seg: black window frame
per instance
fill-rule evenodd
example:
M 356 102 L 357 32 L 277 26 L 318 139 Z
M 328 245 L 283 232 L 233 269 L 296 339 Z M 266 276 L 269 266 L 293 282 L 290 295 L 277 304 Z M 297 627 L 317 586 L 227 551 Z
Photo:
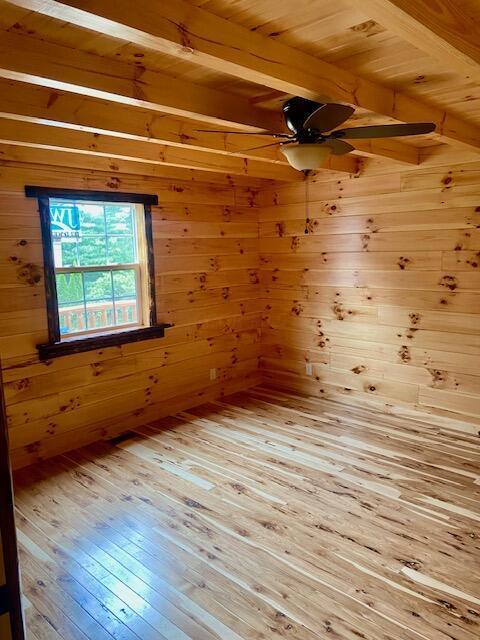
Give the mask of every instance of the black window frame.
M 44 264 L 44 278 L 48 324 L 49 342 L 37 345 L 40 359 L 45 360 L 60 356 L 150 339 L 164 337 L 164 329 L 172 325 L 158 322 L 157 315 L 155 291 L 155 275 L 151 205 L 158 205 L 158 196 L 146 194 L 110 192 L 42 187 L 26 185 L 25 196 L 37 198 L 38 202 L 41 226 Z M 53 246 L 51 231 L 49 202 L 50 198 L 59 198 L 117 203 L 143 204 L 145 219 L 145 236 L 147 252 L 147 270 L 149 301 L 149 326 L 103 333 L 98 335 L 72 338 L 67 341 L 61 341 Z

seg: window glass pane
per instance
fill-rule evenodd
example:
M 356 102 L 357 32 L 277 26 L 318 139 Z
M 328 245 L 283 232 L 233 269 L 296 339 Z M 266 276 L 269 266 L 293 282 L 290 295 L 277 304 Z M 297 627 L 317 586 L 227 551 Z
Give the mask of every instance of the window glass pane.
M 71 237 L 77 237 L 80 226 L 80 215 L 78 207 L 75 202 L 71 201 L 63 200 L 50 199 L 49 203 L 51 228 L 53 233 L 60 234 Z
M 83 275 L 84 279 L 85 297 L 85 301 L 109 301 L 113 300 L 112 279 L 111 272 L 107 270 L 103 271 L 85 272 Z
M 82 280 L 82 274 L 76 273 L 62 273 L 56 275 L 57 293 L 59 305 L 69 305 L 79 303 L 83 303 L 84 296 Z
M 116 319 L 116 324 L 127 324 L 139 322 L 138 306 L 137 301 L 136 276 L 135 272 L 132 268 L 131 270 L 118 270 L 112 272 L 113 276 L 113 284 L 115 301 Z
M 135 271 L 134 269 L 124 270 L 113 270 L 113 283 L 115 298 L 117 300 L 131 298 L 136 298 L 136 284 Z
M 136 262 L 134 238 L 126 236 L 121 237 L 121 236 L 114 237 L 108 236 L 108 264 L 131 264 Z
M 64 267 L 78 266 L 79 262 L 78 255 L 78 238 L 62 238 L 61 242 L 54 242 L 54 252 L 60 252 L 60 256 L 55 255 L 55 263 Z
M 107 244 L 105 236 L 84 236 L 82 235 L 78 241 L 78 266 L 91 266 L 104 265 L 107 263 L 106 256 L 106 250 Z
M 76 250 L 76 244 L 80 234 L 80 214 L 77 205 L 72 201 L 56 200 L 50 199 L 50 219 L 55 267 L 76 266 L 78 261 Z
M 134 207 L 130 205 L 105 205 L 105 210 L 107 233 L 110 235 L 134 235 Z
M 80 226 L 82 236 L 101 235 L 105 235 L 105 217 L 103 204 L 94 204 L 76 203 L 79 210 Z
M 96 271 L 94 272 L 86 272 L 83 274 L 84 278 L 85 298 L 86 302 L 87 326 L 88 329 L 103 329 L 114 325 L 114 311 L 112 281 L 112 275 L 110 271 Z
M 76 273 L 63 273 L 56 276 L 57 291 L 59 311 L 59 321 L 61 334 L 67 334 L 85 330 L 86 325 L 84 302 L 84 294 L 82 278 L 82 274 Z
M 86 306 L 87 326 L 88 330 L 96 329 L 101 330 L 113 327 L 114 309 L 113 302 L 87 302 Z

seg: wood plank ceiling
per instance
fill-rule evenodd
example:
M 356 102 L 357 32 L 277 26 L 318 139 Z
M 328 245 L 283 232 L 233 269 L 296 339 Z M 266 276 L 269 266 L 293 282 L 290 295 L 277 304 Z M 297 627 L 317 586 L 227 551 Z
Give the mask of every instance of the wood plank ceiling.
M 350 103 L 358 109 L 351 120 L 355 124 L 433 120 L 438 129 L 430 136 L 376 141 L 356 141 L 357 153 L 330 159 L 327 169 L 355 174 L 370 157 L 382 157 L 385 162 L 420 163 L 427 147 L 455 148 L 480 153 L 479 31 L 480 5 L 474 0 L 437 0 L 434 12 L 427 0 L 352 1 L 296 0 L 293 12 L 291 0 L 170 0 L 166 3 L 122 0 L 0 0 L 0 156 L 7 161 L 25 157 L 19 148 L 29 148 L 39 162 L 74 166 L 79 156 L 92 155 L 110 159 L 112 170 L 120 160 L 124 171 L 138 163 L 155 171 L 162 165 L 263 179 L 295 181 L 303 176 L 289 167 L 277 147 L 251 150 L 255 145 L 269 142 L 271 138 L 251 137 L 248 132 L 284 129 L 280 114 L 281 103 L 291 95 Z M 245 135 L 208 134 L 197 131 L 206 125 L 237 130 Z

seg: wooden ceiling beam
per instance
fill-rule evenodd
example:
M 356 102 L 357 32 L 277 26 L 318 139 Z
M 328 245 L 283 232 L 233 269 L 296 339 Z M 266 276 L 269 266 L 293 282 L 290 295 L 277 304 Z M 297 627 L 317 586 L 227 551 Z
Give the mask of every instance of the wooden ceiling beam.
M 106 135 L 52 126 L 0 118 L 0 143 L 82 154 L 145 164 L 164 165 L 232 175 L 250 176 L 254 178 L 291 182 L 304 180 L 302 173 L 285 164 L 266 163 L 233 156 L 227 156 L 208 152 L 157 144 L 146 141 L 137 141 Z M 358 163 L 353 156 L 344 157 L 331 157 L 330 169 L 348 173 L 357 173 Z
M 262 85 L 271 89 L 316 100 L 328 99 L 349 103 L 375 113 L 386 115 L 402 122 L 431 121 L 435 123 L 438 135 L 442 138 L 471 149 L 480 149 L 480 127 L 470 124 L 439 108 L 366 79 L 260 34 L 256 33 L 181 0 L 170 0 L 159 5 L 148 0 L 104 0 L 10 0 L 16 5 L 151 49 L 197 63 L 209 68 Z
M 480 26 L 474 18 L 468 14 L 466 4 L 455 0 L 395 0 L 362 0 L 362 11 L 386 28 L 434 58 L 445 63 L 448 70 L 454 70 L 480 81 Z
M 258 105 L 280 101 L 286 100 L 289 96 L 285 92 L 273 90 L 269 92 L 249 98 L 249 102 L 253 105 Z
M 136 160 L 135 161 L 114 157 L 82 153 L 71 150 L 48 148 L 39 145 L 25 143 L 17 144 L 0 141 L 0 162 L 40 165 L 47 165 L 52 167 L 80 169 L 85 172 L 101 171 L 109 174 L 111 183 L 115 187 L 116 181 L 124 174 L 137 175 L 158 178 L 170 177 L 197 182 L 214 182 L 231 186 L 236 184 L 254 188 L 263 186 L 267 183 L 274 184 L 274 180 L 268 180 L 246 176 L 202 171 L 163 164 L 158 165 Z M 332 173 L 345 171 L 338 168 L 338 158 L 331 157 L 326 163 L 324 170 Z M 356 159 L 351 158 L 358 172 L 361 166 Z M 85 173 L 85 180 L 88 184 L 89 173 Z
M 287 165 L 267 163 L 232 156 L 228 156 L 202 151 L 150 143 L 146 141 L 137 141 L 95 133 L 0 118 L 0 142 L 6 144 L 33 145 L 37 147 L 59 151 L 67 151 L 131 161 L 137 161 L 157 165 L 166 165 L 206 171 L 281 181 L 299 181 L 303 179 L 302 174 Z M 344 163 L 345 168 L 351 164 Z
M 356 140 L 352 141 L 355 147 L 354 153 L 358 155 L 363 155 L 369 157 L 383 157 L 403 163 L 417 165 L 420 163 L 420 157 L 419 148 L 412 145 L 405 144 L 394 139 L 386 139 Z
M 135 107 L 141 107 L 160 112 L 193 119 L 214 126 L 226 126 L 244 131 L 283 130 L 283 124 L 280 114 L 256 108 L 245 98 L 179 80 L 162 73 L 145 70 L 144 68 L 36 39 L 15 34 L 3 32 L 0 41 L 0 77 L 79 94 Z
M 270 137 L 255 137 L 245 134 L 212 134 L 199 131 L 206 124 L 187 120 L 181 120 L 159 113 L 115 103 L 114 109 L 108 101 L 85 97 L 80 95 L 19 82 L 0 79 L 0 116 L 22 121 L 57 126 L 96 133 L 115 136 L 131 140 L 147 141 L 157 144 L 164 144 L 201 151 L 207 151 L 268 162 L 287 164 L 285 159 L 277 147 L 246 151 L 252 147 L 270 142 Z
M 274 182 L 242 176 L 233 176 L 222 173 L 205 172 L 184 168 L 165 165 L 160 166 L 151 164 L 98 156 L 62 151 L 58 151 L 42 148 L 0 143 L 0 165 L 29 166 L 47 165 L 51 169 L 62 170 L 66 169 L 81 170 L 85 188 L 88 188 L 90 180 L 96 171 L 105 172 L 106 185 L 117 190 L 124 181 L 124 176 L 129 175 L 163 179 L 167 178 L 197 182 L 209 182 L 227 186 L 240 185 L 254 189 Z

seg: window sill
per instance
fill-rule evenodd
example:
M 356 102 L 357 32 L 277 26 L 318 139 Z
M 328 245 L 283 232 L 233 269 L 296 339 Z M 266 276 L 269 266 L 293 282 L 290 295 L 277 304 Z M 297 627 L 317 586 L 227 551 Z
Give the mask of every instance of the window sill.
M 46 360 L 67 355 L 105 348 L 135 342 L 163 337 L 165 329 L 173 325 L 167 324 L 158 324 L 158 325 L 114 333 L 98 335 L 76 339 L 71 339 L 56 343 L 50 343 L 37 345 L 40 360 Z

